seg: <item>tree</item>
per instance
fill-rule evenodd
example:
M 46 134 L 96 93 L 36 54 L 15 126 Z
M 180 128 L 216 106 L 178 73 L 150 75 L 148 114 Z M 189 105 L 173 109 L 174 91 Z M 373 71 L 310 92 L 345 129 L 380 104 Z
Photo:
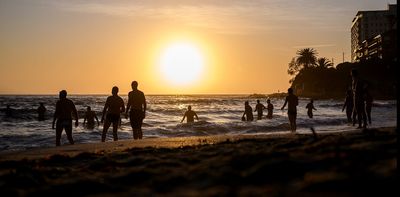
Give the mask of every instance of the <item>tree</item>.
M 296 60 L 297 64 L 301 65 L 304 67 L 302 68 L 307 68 L 312 67 L 316 64 L 317 58 L 316 56 L 317 54 L 316 50 L 312 48 L 304 48 L 306 49 L 301 49 L 297 51 L 297 55 L 298 55 Z
M 329 68 L 333 67 L 333 63 L 328 59 L 324 57 L 322 58 L 318 58 L 317 63 L 318 64 L 316 64 L 318 68 Z

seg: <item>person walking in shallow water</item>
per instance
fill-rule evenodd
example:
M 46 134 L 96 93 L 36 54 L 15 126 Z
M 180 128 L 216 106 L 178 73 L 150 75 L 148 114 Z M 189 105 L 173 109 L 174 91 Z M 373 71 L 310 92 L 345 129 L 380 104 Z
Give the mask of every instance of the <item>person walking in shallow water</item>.
M 44 121 L 45 119 L 45 115 L 46 109 L 43 103 L 40 103 L 40 105 L 37 110 L 38 114 L 38 121 Z
M 290 124 L 290 128 L 292 132 L 295 132 L 297 128 L 296 122 L 297 114 L 298 97 L 297 96 L 293 94 L 293 90 L 294 89 L 290 88 L 288 90 L 288 95 L 285 100 L 284 104 L 281 109 L 282 111 L 285 107 L 287 103 L 288 105 L 288 116 Z
M 128 95 L 128 101 L 126 109 L 126 113 L 127 115 L 129 111 L 130 122 L 133 132 L 133 137 L 135 140 L 138 139 L 142 139 L 143 135 L 142 128 L 143 119 L 145 118 L 146 114 L 146 110 L 147 106 L 145 97 L 143 92 L 139 90 L 138 89 L 138 82 L 134 80 L 131 84 L 132 90 Z
M 352 90 L 348 90 L 346 96 L 344 104 L 342 109 L 342 113 L 346 108 L 346 114 L 348 122 L 348 123 L 352 123 L 354 119 L 356 119 L 355 113 L 353 113 L 353 106 L 354 108 L 353 99 Z
M 181 124 L 184 120 L 186 116 L 187 118 L 187 123 L 192 123 L 194 122 L 194 118 L 195 116 L 198 122 L 199 119 L 197 115 L 192 109 L 190 105 L 189 104 L 188 109 L 185 113 L 181 121 Z
M 242 117 L 242 120 L 253 121 L 254 117 L 253 119 L 253 111 L 248 101 L 245 101 L 245 110 Z M 246 119 L 244 118 L 245 116 L 246 114 Z
M 273 108 L 274 110 L 273 103 L 272 105 L 270 99 L 268 99 L 267 102 L 267 117 L 268 119 L 272 119 L 273 113 Z
M 112 96 L 109 96 L 106 101 L 103 111 L 103 114 L 101 120 L 102 124 L 104 122 L 102 136 L 101 142 L 105 142 L 106 136 L 107 131 L 111 124 L 112 124 L 113 128 L 113 140 L 117 142 L 118 138 L 117 132 L 119 124 L 120 118 L 120 113 L 125 111 L 125 107 L 124 102 L 122 98 L 118 96 L 118 91 L 119 91 L 118 87 L 114 86 L 112 89 Z M 104 119 L 105 115 L 106 116 L 105 121 Z
M 59 99 L 56 104 L 56 107 L 52 124 L 52 128 L 53 130 L 56 123 L 56 146 L 60 146 L 60 143 L 61 135 L 64 128 L 70 144 L 74 144 L 74 141 L 72 135 L 72 114 L 75 118 L 75 126 L 77 127 L 79 123 L 78 122 L 78 114 L 75 106 L 73 102 L 65 97 L 68 95 L 66 90 L 62 90 L 59 94 Z
M 97 122 L 98 127 L 99 125 L 99 121 L 95 112 L 91 110 L 91 107 L 89 106 L 87 106 L 87 112 L 86 110 L 85 115 L 83 123 L 86 127 L 86 128 L 91 129 L 93 129 L 95 124 L 94 120 L 98 121 Z
M 359 75 L 357 70 L 353 69 L 351 72 L 352 80 L 353 100 L 354 104 L 353 113 L 357 114 L 358 125 L 359 124 L 358 128 L 366 128 L 367 124 L 367 120 L 365 108 L 365 89 L 366 89 L 365 85 L 366 85 L 363 80 L 359 78 Z M 354 119 L 353 122 L 353 126 L 355 122 L 355 120 Z
M 254 112 L 258 111 L 257 112 L 257 120 L 261 120 L 263 115 L 263 110 L 267 108 L 262 104 L 261 105 L 260 100 L 257 100 L 257 102 Z
M 306 107 L 308 111 L 307 112 L 307 116 L 308 114 L 309 118 L 313 118 L 313 111 L 311 110 L 318 110 L 314 107 L 313 103 L 313 99 L 310 99 L 310 103 L 308 103 Z

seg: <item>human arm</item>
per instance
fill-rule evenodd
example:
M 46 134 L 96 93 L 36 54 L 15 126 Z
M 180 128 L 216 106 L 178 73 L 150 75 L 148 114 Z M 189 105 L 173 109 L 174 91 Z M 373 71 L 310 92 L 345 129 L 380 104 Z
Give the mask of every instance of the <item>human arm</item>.
M 194 113 L 195 116 L 198 122 L 199 119 L 196 113 Z
M 72 105 L 72 108 L 75 119 L 75 126 L 77 127 L 79 125 L 78 120 L 79 119 L 77 111 L 75 106 L 71 101 Z
M 105 105 L 103 109 L 101 121 L 103 124 L 104 120 L 104 117 L 106 113 L 109 103 L 109 99 L 107 98 Z
M 59 109 L 59 102 L 56 103 L 56 108 L 53 116 L 52 129 L 55 129 L 55 124 L 57 117 Z
M 145 97 L 143 94 L 143 99 L 144 97 L 143 101 L 144 99 L 143 106 L 143 120 L 146 116 L 147 105 Z
M 129 92 L 128 96 L 128 100 L 125 113 L 125 118 L 128 119 L 128 113 L 131 106 L 131 97 Z
M 186 113 L 185 113 L 181 121 L 181 124 L 183 122 L 186 116 Z
M 284 104 L 281 109 L 282 111 L 284 109 L 288 101 L 286 97 Z

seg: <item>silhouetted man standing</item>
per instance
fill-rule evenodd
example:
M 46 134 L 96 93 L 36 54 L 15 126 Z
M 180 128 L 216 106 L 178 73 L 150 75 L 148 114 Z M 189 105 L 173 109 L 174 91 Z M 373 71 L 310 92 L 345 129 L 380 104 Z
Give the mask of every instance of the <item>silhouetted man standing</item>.
M 359 78 L 358 71 L 354 69 L 351 71 L 352 81 L 352 88 L 353 92 L 354 104 L 353 113 L 357 114 L 358 125 L 359 124 L 358 128 L 366 128 L 367 123 L 367 119 L 365 109 L 365 84 L 363 80 Z M 354 121 L 353 119 L 353 123 L 355 123 Z
M 133 132 L 133 138 L 136 139 L 142 139 L 143 135 L 142 129 L 141 129 L 143 121 L 145 117 L 147 104 L 146 105 L 146 100 L 143 92 L 137 89 L 138 85 L 138 81 L 133 81 L 131 84 L 132 90 L 128 95 L 128 101 L 126 111 L 127 115 L 129 111 L 130 122 Z
M 111 124 L 113 125 L 113 140 L 116 141 L 118 140 L 118 136 L 117 133 L 118 127 L 120 120 L 120 114 L 125 111 L 125 108 L 123 99 L 119 96 L 118 95 L 118 91 L 119 91 L 118 87 L 114 86 L 112 89 L 112 96 L 109 96 L 106 101 L 103 111 L 103 114 L 101 120 L 102 124 L 104 122 L 102 135 L 102 142 L 105 142 L 107 132 Z M 104 121 L 104 117 L 105 117 L 105 121 Z
M 66 90 L 62 90 L 59 94 L 59 100 L 57 101 L 52 126 L 53 130 L 56 122 L 56 146 L 60 146 L 60 142 L 62 130 L 65 129 L 66 134 L 70 144 L 74 144 L 74 142 L 72 136 L 72 114 L 74 115 L 75 119 L 75 125 L 77 128 L 78 124 L 78 114 L 75 106 L 73 102 L 65 97 L 68 95 Z
M 281 109 L 282 111 L 285 107 L 287 103 L 288 105 L 288 116 L 290 124 L 291 131 L 294 132 L 296 131 L 297 127 L 296 123 L 297 113 L 298 98 L 297 96 L 293 94 L 293 90 L 294 89 L 290 88 L 288 90 L 288 95 L 285 100 L 285 102 L 282 108 Z
M 185 113 L 181 121 L 181 124 L 184 120 L 186 116 L 187 118 L 187 123 L 192 123 L 194 122 L 194 118 L 195 116 L 198 121 L 199 119 L 196 113 L 196 112 L 193 111 L 190 105 L 189 104 L 188 109 Z
M 45 119 L 45 115 L 46 109 L 43 103 L 40 103 L 40 105 L 37 110 L 38 114 L 38 121 L 44 121 Z

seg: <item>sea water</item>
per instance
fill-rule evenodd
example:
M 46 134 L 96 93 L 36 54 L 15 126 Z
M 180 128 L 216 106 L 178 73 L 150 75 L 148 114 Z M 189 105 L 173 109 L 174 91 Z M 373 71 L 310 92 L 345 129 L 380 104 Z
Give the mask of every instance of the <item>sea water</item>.
M 252 134 L 289 133 L 289 124 L 286 110 L 280 110 L 284 102 L 284 98 L 271 98 L 271 102 L 274 106 L 273 119 L 265 119 L 266 111 L 265 109 L 263 119 L 250 122 L 240 121 L 244 111 L 244 102 L 248 100 L 254 111 L 257 99 L 246 95 L 147 95 L 147 113 L 142 127 L 144 138 L 159 138 L 193 136 Z M 20 96 L 0 96 L 0 151 L 24 150 L 39 147 L 55 147 L 55 130 L 51 129 L 54 110 L 59 96 L 53 95 L 43 96 L 45 95 Z M 348 123 L 345 112 L 342 112 L 343 100 L 314 100 L 315 109 L 313 119 L 308 118 L 306 106 L 310 99 L 306 98 L 300 98 L 298 107 L 297 128 L 297 133 L 309 133 L 312 126 L 317 133 L 345 131 L 356 128 Z M 102 115 L 102 111 L 107 97 L 106 95 L 72 95 L 67 97 L 74 102 L 79 114 L 79 126 L 73 129 L 73 137 L 76 143 L 92 143 L 101 141 L 102 125 L 93 129 L 86 129 L 82 124 L 86 107 L 90 106 L 100 120 Z M 372 123 L 368 128 L 389 127 L 397 127 L 396 100 L 378 100 L 373 102 L 372 115 Z M 117 134 L 120 140 L 132 139 L 132 130 L 128 119 L 122 114 L 122 123 Z M 199 115 L 199 121 L 191 124 L 180 123 L 188 105 Z M 45 121 L 37 121 L 37 108 L 42 101 L 47 109 Z M 12 113 L 11 117 L 6 117 L 5 110 L 7 105 L 11 105 Z M 112 141 L 112 128 L 110 128 L 107 135 L 107 141 Z M 63 131 L 62 144 L 69 144 Z M 265 98 L 260 98 L 261 103 L 267 106 Z M 122 97 L 126 103 L 127 95 L 122 95 Z M 258 112 L 254 112 L 255 120 Z

